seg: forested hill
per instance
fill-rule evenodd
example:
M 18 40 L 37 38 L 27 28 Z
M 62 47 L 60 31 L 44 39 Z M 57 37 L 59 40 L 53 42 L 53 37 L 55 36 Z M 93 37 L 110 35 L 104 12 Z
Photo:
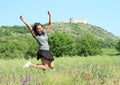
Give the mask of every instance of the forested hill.
M 74 54 L 78 55 L 82 55 L 80 50 L 75 50 L 81 47 L 80 42 L 78 42 L 80 39 L 84 38 L 84 37 L 85 35 L 83 34 L 92 34 L 89 36 L 94 35 L 91 37 L 95 36 L 98 39 L 102 39 L 100 43 L 102 44 L 100 46 L 103 48 L 113 48 L 118 44 L 116 43 L 119 38 L 115 36 L 111 33 L 99 27 L 87 24 L 83 24 L 67 23 L 53 23 L 53 25 L 50 33 L 49 34 L 49 40 L 55 40 L 52 38 L 58 39 L 60 46 L 54 46 L 56 47 L 52 46 L 57 42 L 56 41 L 50 42 L 54 44 L 52 45 L 52 44 L 49 45 L 54 47 L 50 48 L 53 49 L 52 52 L 55 56 L 69 55 L 74 55 Z M 34 38 L 32 38 L 30 33 L 27 27 L 25 26 L 0 26 L 0 58 L 6 58 L 10 59 L 15 58 L 23 58 L 35 57 L 36 53 L 36 50 L 38 50 L 38 45 Z M 67 46 L 66 44 L 64 45 L 60 43 L 61 38 L 60 37 L 65 38 L 63 39 L 66 43 L 66 39 L 70 39 L 67 41 L 71 41 L 68 43 L 72 43 Z M 61 33 L 59 37 L 56 37 L 60 33 L 52 34 L 51 33 L 57 32 L 55 31 L 60 32 L 64 34 L 68 34 L 62 36 L 62 34 Z M 97 49 L 96 51 L 96 47 L 94 51 L 99 53 Z M 91 38 L 85 38 L 86 39 L 88 40 L 91 39 Z M 61 50 L 57 50 L 59 47 L 60 49 Z M 46 29 L 46 24 L 44 26 Z M 68 47 L 70 47 L 69 49 L 68 51 Z M 87 53 L 89 52 L 84 51 Z M 52 35 L 53 37 L 53 38 L 51 37 Z M 78 41 L 77 42 L 73 42 L 76 41 Z M 64 48 L 67 47 L 67 49 Z M 62 45 L 62 50 L 61 48 Z
M 100 39 L 107 41 L 111 41 L 109 42 L 113 41 L 113 42 L 119 39 L 120 38 L 114 35 L 110 32 L 108 32 L 108 31 L 103 29 L 103 28 L 96 26 L 88 24 L 73 23 L 53 23 L 53 31 L 58 31 L 64 33 L 66 33 L 74 37 L 78 37 L 83 35 L 87 33 L 88 33 L 94 36 L 99 39 Z
M 57 31 L 62 33 L 67 34 L 75 38 L 75 37 L 79 37 L 87 33 L 91 34 L 97 38 L 100 39 L 107 41 L 111 41 L 109 42 L 113 41 L 113 42 L 119 39 L 120 38 L 116 36 L 100 27 L 99 27 L 92 25 L 88 24 L 72 23 L 53 23 L 52 30 L 51 28 L 51 33 L 55 32 Z M 0 29 L 0 36 L 5 36 L 5 35 L 9 36 L 13 35 L 17 35 L 26 34 L 24 35 L 28 34 L 29 36 L 29 32 L 26 26 L 1 26 Z

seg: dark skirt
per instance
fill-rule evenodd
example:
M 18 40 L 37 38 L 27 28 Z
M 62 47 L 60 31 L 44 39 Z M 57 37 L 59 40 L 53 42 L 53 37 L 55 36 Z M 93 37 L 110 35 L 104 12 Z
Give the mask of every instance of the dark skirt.
M 49 52 L 51 51 L 45 50 L 39 50 L 37 53 L 37 60 L 38 60 L 42 57 L 43 57 L 49 60 L 54 60 L 54 59 L 51 53 Z

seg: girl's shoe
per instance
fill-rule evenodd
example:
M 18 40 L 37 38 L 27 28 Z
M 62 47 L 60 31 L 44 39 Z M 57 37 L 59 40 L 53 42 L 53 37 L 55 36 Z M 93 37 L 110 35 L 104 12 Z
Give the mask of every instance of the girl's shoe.
M 30 67 L 31 63 L 29 60 L 23 67 L 23 68 L 27 68 Z

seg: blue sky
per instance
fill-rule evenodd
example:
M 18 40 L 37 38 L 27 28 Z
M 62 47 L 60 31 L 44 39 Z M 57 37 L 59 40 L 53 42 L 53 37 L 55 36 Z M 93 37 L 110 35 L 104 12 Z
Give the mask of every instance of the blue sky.
M 53 17 L 53 22 L 60 22 L 66 20 L 68 21 L 69 19 L 70 18 L 87 19 L 88 23 L 93 25 L 101 27 L 117 36 L 120 36 L 120 32 L 119 34 L 120 28 L 120 9 L 119 11 L 120 5 L 120 0 L 1 0 L 0 3 L 0 26 L 5 25 L 5 26 L 20 25 L 25 25 L 20 21 L 19 16 L 21 15 L 31 24 L 33 24 L 35 22 L 39 22 L 43 24 L 48 23 L 48 16 L 47 11 L 50 10 Z

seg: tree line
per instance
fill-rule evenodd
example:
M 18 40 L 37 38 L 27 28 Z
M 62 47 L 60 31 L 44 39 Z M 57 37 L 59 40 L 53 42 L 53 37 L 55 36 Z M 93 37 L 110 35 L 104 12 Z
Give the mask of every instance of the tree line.
M 108 45 L 110 49 L 111 48 L 116 48 L 119 52 L 120 50 L 120 40 L 117 44 L 111 43 L 112 44 L 107 44 L 107 42 L 105 42 L 99 39 L 97 39 L 92 35 L 88 33 L 82 36 L 79 36 L 75 38 L 63 33 L 58 32 L 54 32 L 54 33 L 49 34 L 49 39 L 50 51 L 52 52 L 53 56 L 60 57 L 67 55 L 70 56 L 89 56 L 98 55 L 102 55 L 102 50 L 100 50 L 106 46 L 104 45 Z M 17 58 L 27 58 L 25 59 L 36 57 L 36 54 L 38 50 L 38 45 L 36 41 L 30 34 L 27 28 L 23 26 L 7 26 L 4 26 L 0 27 L 1 34 L 0 35 L 0 58 L 10 59 Z

